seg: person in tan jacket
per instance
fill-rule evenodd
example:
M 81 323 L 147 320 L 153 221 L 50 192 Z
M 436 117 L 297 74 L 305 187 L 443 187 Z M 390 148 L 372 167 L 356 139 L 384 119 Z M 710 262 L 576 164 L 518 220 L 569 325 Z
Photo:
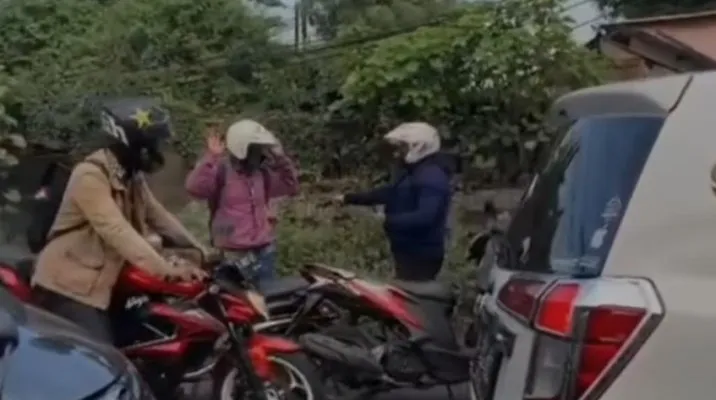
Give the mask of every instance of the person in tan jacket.
M 159 144 L 171 134 L 167 112 L 150 99 L 119 99 L 104 105 L 102 116 L 104 133 L 108 138 L 108 145 L 91 154 L 73 169 L 45 246 L 39 254 L 32 280 L 33 289 L 41 306 L 85 328 L 95 337 L 112 343 L 111 325 L 107 313 L 113 289 L 124 265 L 129 263 L 159 276 L 170 279 L 194 279 L 203 277 L 203 272 L 196 268 L 174 266 L 167 262 L 146 238 L 154 232 L 178 246 L 198 249 L 203 252 L 203 246 L 153 197 L 143 174 L 153 172 L 164 164 Z

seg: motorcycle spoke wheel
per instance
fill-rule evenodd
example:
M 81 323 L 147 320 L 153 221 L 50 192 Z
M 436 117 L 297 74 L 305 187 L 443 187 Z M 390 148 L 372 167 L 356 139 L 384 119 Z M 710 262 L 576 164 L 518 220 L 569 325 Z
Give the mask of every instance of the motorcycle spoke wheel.
M 291 362 L 278 357 L 270 357 L 270 360 L 273 362 L 277 377 L 276 381 L 266 383 L 266 395 L 269 400 L 317 400 L 312 390 L 310 381 L 302 371 L 291 363 Z M 234 368 L 227 374 L 226 374 L 220 388 L 220 400 L 244 400 L 244 395 L 240 389 L 242 385 L 237 383 L 241 376 L 238 369 Z
M 272 382 L 279 386 L 282 390 L 286 400 L 313 400 L 313 395 L 310 388 L 310 384 L 305 375 L 292 364 L 282 359 L 272 357 L 271 359 L 274 363 L 277 370 L 278 382 Z

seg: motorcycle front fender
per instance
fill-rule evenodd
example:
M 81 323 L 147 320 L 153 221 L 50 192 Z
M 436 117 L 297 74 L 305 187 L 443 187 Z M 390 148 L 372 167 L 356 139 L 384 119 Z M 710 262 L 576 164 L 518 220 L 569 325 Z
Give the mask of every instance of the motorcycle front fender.
M 249 349 L 261 352 L 267 355 L 293 353 L 300 351 L 301 349 L 299 344 L 290 339 L 274 335 L 258 334 L 254 334 L 250 339 L 248 345 Z
M 4 286 L 10 292 L 24 302 L 31 302 L 32 298 L 32 291 L 30 285 L 26 282 L 23 279 L 14 268 L 4 265 L 0 265 L 0 285 Z
M 271 356 L 279 354 L 295 353 L 301 350 L 300 346 L 296 343 L 289 339 L 277 336 L 259 334 L 255 334 L 249 339 L 248 348 L 248 354 L 250 361 L 257 376 L 264 380 L 270 380 L 274 377 L 274 373 Z

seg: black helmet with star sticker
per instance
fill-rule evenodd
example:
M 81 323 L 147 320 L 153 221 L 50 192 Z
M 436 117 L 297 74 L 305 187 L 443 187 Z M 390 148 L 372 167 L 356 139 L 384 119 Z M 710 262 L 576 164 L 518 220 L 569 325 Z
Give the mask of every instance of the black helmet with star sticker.
M 136 98 L 120 98 L 103 101 L 101 112 L 101 119 L 102 131 L 111 137 L 113 141 L 112 149 L 120 162 L 131 173 L 138 171 L 153 172 L 164 164 L 164 158 L 161 152 L 162 144 L 172 136 L 171 122 L 168 110 L 161 106 L 155 99 L 143 97 Z

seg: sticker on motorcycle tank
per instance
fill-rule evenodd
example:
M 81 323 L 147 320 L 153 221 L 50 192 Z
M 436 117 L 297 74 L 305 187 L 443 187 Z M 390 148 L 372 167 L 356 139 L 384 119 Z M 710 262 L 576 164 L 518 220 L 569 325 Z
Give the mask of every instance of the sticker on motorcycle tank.
M 125 305 L 125 310 L 130 310 L 136 308 L 138 308 L 145 304 L 150 300 L 147 296 L 135 296 L 133 297 L 129 297 L 126 302 Z

